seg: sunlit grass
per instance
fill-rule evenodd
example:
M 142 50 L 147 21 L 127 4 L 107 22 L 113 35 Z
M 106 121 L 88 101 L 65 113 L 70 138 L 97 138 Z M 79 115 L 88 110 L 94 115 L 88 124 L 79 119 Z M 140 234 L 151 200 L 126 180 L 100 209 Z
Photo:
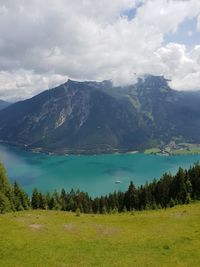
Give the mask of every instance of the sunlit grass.
M 143 152 L 146 154 L 154 154 L 159 153 L 162 151 L 158 148 L 150 148 L 152 149 L 147 149 Z
M 200 148 L 196 147 L 198 148 L 194 148 L 184 149 L 172 150 L 170 153 L 173 155 L 177 155 L 192 154 L 200 154 Z
M 200 203 L 196 203 L 190 205 L 177 207 L 165 210 L 106 215 L 85 215 L 77 216 L 73 213 L 69 213 L 58 211 L 29 211 L 3 215 L 0 216 L 0 266 L 10 266 L 14 267 L 33 266 L 99 266 L 170 266 L 200 266 Z

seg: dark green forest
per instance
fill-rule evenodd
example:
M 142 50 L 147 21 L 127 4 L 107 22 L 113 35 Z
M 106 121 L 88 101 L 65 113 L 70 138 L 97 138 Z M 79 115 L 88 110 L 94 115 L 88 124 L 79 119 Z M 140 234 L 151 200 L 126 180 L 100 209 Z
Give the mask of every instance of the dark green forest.
M 69 211 L 73 211 L 85 213 L 111 213 L 137 210 L 158 209 L 172 207 L 178 204 L 188 204 L 192 200 L 200 200 L 200 163 L 196 163 L 187 170 L 180 168 L 174 176 L 166 172 L 159 180 L 154 179 L 152 182 L 136 187 L 133 182 L 131 182 L 126 192 L 115 192 L 108 195 L 94 198 L 92 198 L 85 192 L 71 190 L 70 192 L 66 192 L 64 188 L 60 192 L 56 191 L 44 194 L 35 188 L 32 193 L 31 199 L 27 194 L 15 181 L 13 185 L 9 183 L 4 166 L 0 163 L 0 213 L 12 212 L 17 211 L 31 209 L 43 209 Z

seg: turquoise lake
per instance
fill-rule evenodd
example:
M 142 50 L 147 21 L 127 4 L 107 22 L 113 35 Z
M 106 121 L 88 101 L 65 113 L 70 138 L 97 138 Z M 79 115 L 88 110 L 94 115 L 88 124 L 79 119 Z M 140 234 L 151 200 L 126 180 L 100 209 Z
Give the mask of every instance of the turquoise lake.
M 116 190 L 126 190 L 131 180 L 137 185 L 143 184 L 147 181 L 150 181 L 154 178 L 160 178 L 163 173 L 168 172 L 175 173 L 178 169 L 179 166 L 187 168 L 194 163 L 200 160 L 200 155 L 163 156 L 139 154 L 116 154 L 104 155 L 82 156 L 51 156 L 44 154 L 38 154 L 25 151 L 10 146 L 0 145 L 0 155 L 1 161 L 5 164 L 10 182 L 16 180 L 22 185 L 26 192 L 30 194 L 33 188 L 35 187 L 44 192 L 63 189 L 64 188 L 69 192 L 71 188 L 83 190 L 87 192 L 92 196 L 98 196 L 107 194 Z M 120 184 L 115 183 L 116 180 L 121 180 Z

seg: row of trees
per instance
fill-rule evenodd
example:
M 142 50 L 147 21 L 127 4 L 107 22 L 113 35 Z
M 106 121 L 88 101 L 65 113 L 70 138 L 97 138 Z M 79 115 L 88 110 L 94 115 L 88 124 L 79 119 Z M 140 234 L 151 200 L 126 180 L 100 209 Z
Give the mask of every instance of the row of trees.
M 34 189 L 30 200 L 28 196 L 19 186 L 16 181 L 12 187 L 8 181 L 6 176 L 4 167 L 0 164 L 0 214 L 9 211 L 15 211 L 32 208 L 35 209 L 44 209 L 70 211 L 75 211 L 78 209 L 84 213 L 106 213 L 150 209 L 164 208 L 171 207 L 177 204 L 187 204 L 193 199 L 200 199 L 200 167 L 199 163 L 197 163 L 188 170 L 183 170 L 181 167 L 174 176 L 170 174 L 164 174 L 159 181 L 154 180 L 150 183 L 137 187 L 131 182 L 126 192 L 117 192 L 101 197 L 92 198 L 85 192 L 71 190 L 70 192 L 66 192 L 63 188 L 60 192 L 55 191 L 51 193 L 44 194 L 36 189 Z
M 21 189 L 19 185 L 15 181 L 13 186 L 11 186 L 7 178 L 6 173 L 4 166 L 0 163 L 0 213 L 3 213 L 13 211 L 17 211 L 27 209 L 29 209 L 31 204 L 28 195 Z

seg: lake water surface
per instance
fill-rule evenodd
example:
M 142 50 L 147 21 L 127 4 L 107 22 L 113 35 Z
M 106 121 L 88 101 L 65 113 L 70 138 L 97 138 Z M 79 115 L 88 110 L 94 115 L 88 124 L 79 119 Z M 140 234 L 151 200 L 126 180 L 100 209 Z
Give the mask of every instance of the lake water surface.
M 64 187 L 69 192 L 71 188 L 83 190 L 87 192 L 92 196 L 97 196 L 104 195 L 115 190 L 126 190 L 131 180 L 133 180 L 136 185 L 144 184 L 146 181 L 150 181 L 154 178 L 159 178 L 165 172 L 170 172 L 174 174 L 180 166 L 187 168 L 194 163 L 200 160 L 200 155 L 163 156 L 139 154 L 116 154 L 104 155 L 82 156 L 51 156 L 43 154 L 38 154 L 25 151 L 10 146 L 0 145 L 0 153 L 1 161 L 5 164 L 10 182 L 16 180 L 22 185 L 26 192 L 30 194 L 33 188 L 35 187 L 44 192 L 50 191 L 51 192 L 55 189 L 59 190 Z M 116 180 L 121 180 L 120 184 L 115 183 Z

